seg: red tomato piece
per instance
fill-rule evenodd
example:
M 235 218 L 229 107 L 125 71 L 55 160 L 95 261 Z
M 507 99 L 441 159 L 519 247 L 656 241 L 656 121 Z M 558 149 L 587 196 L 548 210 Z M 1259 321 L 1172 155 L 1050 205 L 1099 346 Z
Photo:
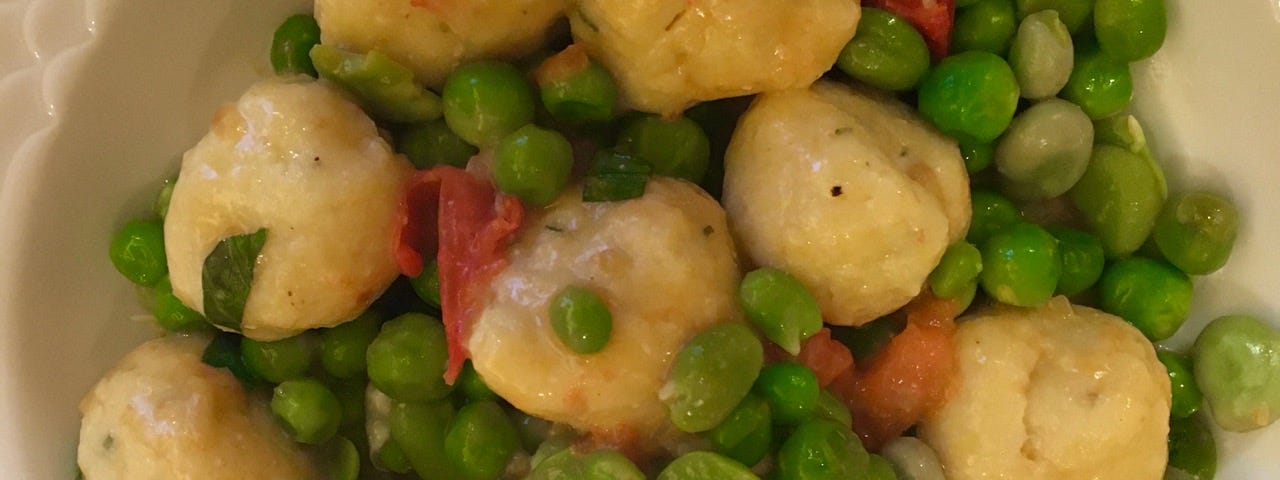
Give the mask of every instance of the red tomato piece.
M 940 60 L 946 56 L 949 50 L 949 42 L 955 14 L 955 0 L 865 0 L 862 6 L 879 8 L 901 16 L 916 27 L 918 31 L 922 34 L 935 62 Z
M 832 338 L 830 329 L 825 327 L 806 340 L 796 358 L 797 362 L 808 367 L 815 372 L 821 386 L 825 388 L 843 374 L 850 372 L 854 369 L 854 361 L 851 351 L 842 343 Z
M 400 227 L 396 235 L 396 261 L 403 274 L 414 278 L 422 272 L 423 256 L 435 252 L 438 264 L 442 314 L 448 342 L 449 361 L 445 376 L 446 381 L 452 384 L 468 355 L 465 346 L 471 323 L 479 309 L 478 297 L 493 277 L 507 265 L 505 253 L 523 219 L 523 205 L 514 197 L 499 194 L 489 182 L 456 167 L 440 166 L 414 174 L 401 206 Z

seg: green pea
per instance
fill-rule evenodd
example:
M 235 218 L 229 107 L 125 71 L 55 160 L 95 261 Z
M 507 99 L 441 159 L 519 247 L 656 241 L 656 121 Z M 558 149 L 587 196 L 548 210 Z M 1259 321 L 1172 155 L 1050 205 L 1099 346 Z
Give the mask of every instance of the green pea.
M 1063 227 L 1052 226 L 1045 228 L 1057 239 L 1062 258 L 1062 271 L 1056 290 L 1056 294 L 1069 296 L 1078 294 L 1093 286 L 1101 276 L 1105 266 L 1105 257 L 1101 241 L 1095 236 L 1089 233 Z
M 278 383 L 306 375 L 311 366 L 315 348 L 314 334 L 304 333 L 277 341 L 261 342 L 245 337 L 240 344 L 241 352 L 245 365 L 260 377 L 274 383 Z
M 270 60 L 274 70 L 278 74 L 294 73 L 317 77 L 317 72 L 309 55 L 311 49 L 321 41 L 320 28 L 312 16 L 304 14 L 298 14 L 289 17 L 275 30 L 270 51 Z
M 534 120 L 535 110 L 534 93 L 522 73 L 510 64 L 493 61 L 481 61 L 461 66 L 448 78 L 443 89 L 444 117 L 449 127 L 459 136 L 470 144 L 483 147 L 495 145 L 503 138 Z
M 823 319 L 816 298 L 797 280 L 782 270 L 766 267 L 752 271 L 745 275 L 738 291 L 738 299 L 747 316 L 760 331 L 769 339 L 792 355 L 797 355 L 803 342 L 823 327 Z
M 931 65 L 929 51 L 920 32 L 902 17 L 878 8 L 865 7 L 855 35 L 843 48 L 836 60 L 837 68 L 859 81 L 878 88 L 894 91 L 914 89 Z
M 349 435 L 353 438 L 357 438 L 363 441 L 368 441 L 365 433 L 367 383 L 361 379 L 348 381 L 337 379 L 329 379 L 326 384 L 335 395 L 339 402 L 342 412 L 340 426 L 340 432 L 356 432 L 361 435 Z
M 1040 11 L 1053 10 L 1059 14 L 1060 19 L 1072 34 L 1076 33 L 1091 20 L 1094 7 L 1094 0 L 1016 0 L 1016 8 L 1019 19 L 1023 19 L 1032 14 Z
M 516 409 L 509 409 L 508 411 L 513 423 L 516 427 L 518 435 L 520 436 L 523 448 L 530 452 L 534 451 L 550 437 L 552 432 L 552 422 L 546 420 Z
M 410 283 L 414 291 L 419 298 L 431 306 L 438 308 L 441 304 L 439 273 L 439 267 L 436 257 L 424 258 L 423 269 L 419 275 L 410 279 Z
M 405 128 L 397 138 L 396 146 L 398 151 L 404 154 L 417 169 L 422 170 L 441 165 L 447 165 L 461 168 L 465 167 L 470 158 L 478 153 L 478 149 L 467 143 L 450 129 L 444 120 L 438 120 L 415 124 Z
M 1165 478 L 1169 480 L 1213 480 L 1216 473 L 1218 454 L 1212 432 L 1199 415 L 1185 418 L 1171 418 L 1168 441 L 1168 463 Z
M 569 285 L 557 293 L 550 301 L 550 323 L 557 336 L 565 346 L 577 353 L 588 354 L 599 352 L 606 347 L 611 337 L 612 329 L 612 316 L 607 306 L 601 298 L 589 289 Z
M 240 335 L 228 332 L 218 332 L 202 352 L 201 361 L 214 368 L 224 368 L 231 372 L 245 387 L 255 387 L 261 385 L 262 381 L 254 372 L 245 366 L 240 350 L 240 344 L 243 339 Z
M 742 464 L 730 458 L 712 452 L 700 451 L 694 451 L 680 456 L 665 467 L 657 476 L 657 480 L 759 480 L 758 476 Z
M 420 403 L 397 403 L 392 406 L 388 419 L 390 436 L 403 452 L 418 477 L 424 480 L 453 480 L 465 478 L 456 469 L 445 448 L 445 439 L 455 415 L 454 410 L 446 400 Z
M 981 0 L 970 6 L 956 11 L 951 34 L 951 45 L 950 50 L 951 54 L 968 51 L 983 51 L 1003 56 L 1008 50 L 1018 26 L 1013 0 Z
M 1068 191 L 1083 174 L 1088 165 L 1093 145 L 1093 125 L 1089 118 L 1077 105 L 1055 98 L 1036 103 L 1018 115 L 998 142 L 995 151 L 995 163 L 1008 192 L 1019 199 L 1038 200 L 1056 197 Z
M 972 143 L 964 142 L 959 145 L 961 153 L 963 159 L 968 173 L 973 174 L 983 171 L 993 163 L 994 159 L 994 147 L 992 143 Z
M 971 51 L 949 56 L 931 70 L 921 82 L 918 93 L 918 107 L 922 115 L 929 120 L 943 132 L 963 142 L 989 142 L 995 139 L 1007 128 L 1013 117 L 1018 103 L 1019 91 L 1016 79 L 1006 60 L 988 52 Z
M 651 166 L 654 174 L 683 178 L 695 183 L 700 183 L 706 175 L 710 157 L 710 142 L 700 125 L 685 116 L 675 120 L 667 120 L 655 115 L 646 114 L 638 117 L 624 127 L 618 138 L 618 148 L 628 152 Z
M 770 407 L 767 401 L 757 395 L 749 394 L 738 404 L 725 420 L 708 432 L 708 437 L 717 451 L 745 465 L 754 465 L 764 458 L 769 451 L 772 437 L 772 416 Z
M 945 252 L 937 265 L 928 277 L 928 283 L 933 293 L 941 298 L 954 298 L 961 295 L 974 281 L 982 271 L 982 261 L 981 254 L 976 246 L 964 241 L 960 241 L 950 245 Z
M 887 459 L 879 455 L 873 454 L 869 456 L 869 465 L 867 471 L 859 478 L 862 480 L 897 480 L 898 478 L 893 466 Z
M 148 287 L 155 285 L 168 272 L 165 251 L 163 226 L 161 220 L 135 220 L 127 223 L 114 237 L 111 243 L 109 253 L 111 261 L 118 272 L 137 285 Z
M 566 448 L 538 463 L 526 480 L 645 480 L 645 475 L 630 460 L 620 453 L 610 450 L 599 450 L 580 456 L 573 453 L 572 449 Z
M 946 479 L 936 454 L 931 447 L 915 437 L 901 436 L 886 443 L 882 448 L 880 454 L 891 463 L 898 478 L 905 480 Z
M 1164 41 L 1167 29 L 1167 14 L 1164 0 L 1096 0 L 1093 23 L 1095 35 L 1101 48 L 1118 59 L 1131 62 L 1146 58 L 1158 51 Z
M 160 326 L 169 332 L 187 332 L 210 329 L 210 325 L 200 313 L 188 307 L 173 294 L 171 283 L 167 275 L 161 278 L 153 288 L 154 298 L 151 304 L 151 311 Z
M 355 319 L 331 328 L 320 330 L 321 341 L 320 350 L 321 364 L 327 372 L 335 377 L 344 379 L 363 378 L 367 372 L 367 349 L 377 336 L 383 319 L 381 315 L 371 310 L 363 313 Z
M 466 405 L 459 410 L 447 432 L 444 445 L 446 453 L 453 462 L 455 469 L 467 479 L 492 480 L 499 478 L 506 468 L 508 462 L 520 447 L 520 443 L 516 430 L 498 404 L 493 401 L 478 401 Z
M 1133 153 L 1149 156 L 1149 151 L 1144 131 L 1137 119 L 1133 116 L 1128 114 L 1119 114 L 1094 121 L 1095 143 L 1115 146 L 1128 150 Z
M 753 391 L 767 401 L 771 408 L 773 419 L 776 423 L 787 425 L 796 425 L 809 418 L 817 405 L 821 390 L 815 373 L 809 368 L 794 362 L 779 362 L 765 367 L 760 373 L 753 387 Z
M 1030 14 L 1022 21 L 1012 42 L 1009 54 L 1009 63 L 1015 74 L 1023 97 L 1034 100 L 1054 97 L 1067 83 L 1074 64 L 1073 54 L 1074 48 L 1070 33 L 1059 17 L 1057 11 L 1047 10 Z
M 1021 213 L 1014 203 L 998 193 L 982 189 L 973 189 L 971 193 L 971 199 L 972 213 L 970 226 L 966 236 L 967 241 L 976 245 L 980 245 L 997 232 L 1012 224 L 1022 221 Z
M 1139 257 L 1131 257 L 1114 262 L 1106 268 L 1099 282 L 1100 306 L 1105 311 L 1121 317 L 1135 326 L 1152 341 L 1161 341 L 1173 335 L 1187 318 L 1192 297 L 1193 286 L 1188 276 L 1168 263 Z
M 382 470 L 403 474 L 406 474 L 412 471 L 412 465 L 403 449 L 392 439 L 387 439 L 382 448 L 377 451 L 372 459 L 376 467 Z
M 777 479 L 782 480 L 838 480 L 856 478 L 868 468 L 870 459 L 868 454 L 852 431 L 837 423 L 825 419 L 813 418 L 798 426 L 779 448 L 777 455 Z
M 1174 199 L 1167 204 L 1156 221 L 1151 235 L 1163 256 L 1187 274 L 1200 275 L 1211 273 L 1221 268 L 1226 262 L 1233 248 L 1237 234 L 1238 214 L 1234 205 L 1224 198 L 1207 192 L 1192 192 Z
M 478 374 L 470 360 L 467 360 L 464 364 L 455 382 L 455 391 L 460 392 L 465 399 L 474 402 L 489 400 L 499 400 L 497 394 L 492 391 Z
M 833 421 L 851 429 L 852 427 L 852 415 L 848 408 L 841 400 L 828 390 L 822 390 L 818 398 L 814 411 L 814 416 L 818 418 L 824 418 Z
M 162 185 L 156 196 L 153 205 L 153 209 L 158 217 L 163 220 L 167 215 L 174 188 L 175 189 L 177 178 L 170 178 L 163 181 Z
M 995 234 L 982 245 L 983 268 L 980 278 L 981 287 L 987 294 L 1003 303 L 1018 306 L 1030 307 L 1042 305 L 1054 295 L 1062 268 L 1061 254 L 1056 239 L 1041 227 L 1031 223 L 1021 222 L 1008 227 Z
M 321 458 L 324 470 L 327 474 L 326 478 L 332 480 L 355 480 L 359 479 L 361 462 L 360 453 L 353 442 L 343 437 L 334 437 L 321 448 L 319 457 Z
M 1093 119 L 1100 119 L 1118 114 L 1126 109 L 1131 102 L 1133 91 L 1133 82 L 1128 63 L 1114 58 L 1095 47 L 1080 47 L 1075 50 L 1074 67 L 1066 84 L 1060 93 L 1061 97 L 1078 105 Z
M 739 323 L 726 323 L 709 328 L 690 339 L 675 358 L 665 383 L 658 392 L 660 400 L 665 404 L 674 425 L 681 430 L 692 433 L 706 431 L 720 423 L 749 392 L 763 364 L 763 346 L 748 327 Z
M 1165 367 L 1170 379 L 1172 400 L 1170 413 L 1173 417 L 1184 418 L 1198 412 L 1203 400 L 1203 396 L 1192 374 L 1193 368 L 1190 356 L 1172 351 L 1158 350 L 1157 357 Z
M 432 92 L 416 84 L 412 71 L 378 50 L 372 50 L 363 55 L 344 51 L 325 44 L 316 44 L 310 51 L 310 59 L 321 77 L 355 94 L 362 106 L 375 118 L 392 123 L 417 123 L 438 119 L 442 112 L 441 99 Z
M 1257 318 L 1237 315 L 1220 317 L 1209 323 L 1197 338 L 1192 352 L 1193 358 L 1195 379 L 1209 405 L 1213 417 L 1218 425 L 1229 431 L 1248 431 L 1269 425 L 1280 416 L 1280 334 Z
M 271 409 L 292 437 L 300 443 L 319 444 L 333 437 L 341 424 L 342 408 L 335 394 L 316 379 L 305 378 L 284 381 L 274 388 L 271 403 Z
M 1094 149 L 1088 166 L 1078 182 L 1069 192 L 1069 197 L 1100 240 L 1108 257 L 1113 258 L 1122 257 L 1138 250 L 1151 232 L 1164 201 L 1165 184 L 1163 174 L 1155 163 L 1148 158 L 1121 148 L 1108 145 L 1097 145 Z
M 452 387 L 445 383 L 443 377 L 448 360 L 447 342 L 443 325 L 439 320 L 420 313 L 406 313 L 383 324 L 379 333 L 367 349 L 368 376 L 373 386 L 396 400 L 417 402 L 441 399 L 450 393 Z
M 528 124 L 516 130 L 499 141 L 496 146 L 493 159 L 493 175 L 496 186 L 505 193 L 517 196 L 527 205 L 544 206 L 553 202 L 568 183 L 573 165 L 573 149 L 568 140 L 558 132 Z
M 617 87 L 610 73 L 604 67 L 591 60 L 583 69 L 555 78 L 540 78 L 539 86 L 542 103 L 550 114 L 559 121 L 574 125 L 608 122 L 613 116 L 618 94 Z

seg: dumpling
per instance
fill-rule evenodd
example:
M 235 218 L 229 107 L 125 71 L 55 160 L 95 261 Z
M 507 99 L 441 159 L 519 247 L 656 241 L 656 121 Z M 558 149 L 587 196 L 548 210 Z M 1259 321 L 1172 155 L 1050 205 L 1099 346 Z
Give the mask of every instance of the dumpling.
M 896 101 L 825 80 L 808 89 L 766 93 L 758 97 L 740 121 L 726 153 L 723 201 L 738 243 L 755 264 L 783 269 L 801 281 L 816 297 L 828 322 L 840 325 L 860 325 L 899 308 L 916 296 L 948 244 L 964 236 L 970 217 L 967 174 L 955 142 L 926 125 L 908 107 Z
M 362 53 L 376 48 L 413 70 L 418 81 L 433 87 L 440 87 L 451 72 L 464 62 L 486 58 L 514 58 L 533 51 L 544 44 L 548 28 L 563 15 L 566 0 L 316 0 L 315 15 L 321 29 L 323 43 Z
M 165 241 L 173 293 L 190 307 L 203 313 L 202 273 L 204 261 L 221 239 L 267 228 L 267 239 L 259 255 L 241 325 L 243 335 L 259 340 L 277 340 L 311 328 L 332 326 L 356 317 L 399 275 L 392 253 L 397 211 L 412 167 L 383 140 L 374 124 L 358 107 L 325 82 L 270 80 L 252 86 L 236 104 L 223 107 L 215 116 L 210 132 L 185 155 L 165 222 Z
M 1125 480 L 1162 478 L 1166 462 L 1171 383 L 1151 344 L 1134 327 L 1117 317 L 1085 307 L 1071 305 L 1067 299 L 1060 296 L 1038 310 L 999 306 L 960 319 L 954 340 L 959 377 L 951 401 L 920 425 L 921 437 L 937 451 L 950 480 L 1009 478 L 1032 480 Z
M 653 177 L 643 197 L 623 202 L 582 203 L 580 189 L 571 188 L 547 209 L 528 219 L 508 253 L 510 264 L 493 280 L 487 304 L 473 325 L 468 345 L 474 367 L 490 388 L 520 410 L 586 431 L 603 441 L 624 445 L 651 442 L 675 431 L 658 396 L 671 361 L 688 339 L 712 325 L 742 319 L 735 300 L 740 273 L 723 212 L 714 200 L 692 184 L 671 178 Z M 581 356 L 562 344 L 548 322 L 549 300 L 567 285 L 589 288 L 601 297 L 613 315 L 613 331 L 609 342 L 601 352 Z
M 783 89 L 807 87 L 831 67 L 845 44 L 853 37 L 861 13 L 857 0 L 806 0 L 782 2 L 770 0 L 580 0 L 569 13 L 574 41 L 586 47 L 591 57 L 603 63 L 618 81 L 625 105 L 637 109 L 673 117 L 695 102 Z
M 86 478 L 97 480 L 244 479 L 298 479 L 319 478 L 309 459 L 275 422 L 264 401 L 248 395 L 233 374 L 201 363 L 201 354 L 209 338 L 173 336 L 149 341 L 130 353 L 92 389 L 80 404 L 82 417 L 77 461 Z

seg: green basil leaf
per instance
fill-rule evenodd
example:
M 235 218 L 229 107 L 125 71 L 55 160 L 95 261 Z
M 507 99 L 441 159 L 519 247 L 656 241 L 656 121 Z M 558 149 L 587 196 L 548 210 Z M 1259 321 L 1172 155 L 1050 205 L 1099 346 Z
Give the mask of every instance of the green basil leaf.
M 266 240 L 268 230 L 260 229 L 252 234 L 236 235 L 222 239 L 205 259 L 202 274 L 204 312 L 208 321 L 217 326 L 238 331 L 241 325 L 244 310 L 251 286 L 258 255 Z

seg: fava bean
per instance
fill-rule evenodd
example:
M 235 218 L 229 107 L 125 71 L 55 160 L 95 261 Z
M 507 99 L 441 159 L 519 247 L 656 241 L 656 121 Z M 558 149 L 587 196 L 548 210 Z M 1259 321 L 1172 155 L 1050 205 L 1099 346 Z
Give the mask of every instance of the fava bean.
M 1072 34 L 1079 32 L 1082 27 L 1089 23 L 1094 7 L 1094 0 L 1016 0 L 1016 8 L 1019 19 L 1024 19 L 1028 16 L 1039 11 L 1052 10 L 1058 12 L 1060 19 Z
M 820 418 L 825 418 L 836 422 L 848 428 L 852 428 L 852 416 L 847 406 L 838 398 L 828 390 L 823 390 L 820 394 L 814 410 L 814 416 Z
M 443 376 L 448 359 L 447 346 L 443 324 L 438 320 L 423 314 L 407 313 L 384 323 L 379 333 L 367 349 L 368 376 L 373 386 L 396 400 L 414 402 L 435 400 L 443 398 L 450 393 L 452 387 L 444 382 Z
M 599 450 L 580 456 L 573 453 L 572 449 L 566 448 L 538 463 L 525 480 L 645 480 L 645 475 L 633 463 L 620 453 L 610 450 Z
M 1162 255 L 1171 263 L 1188 274 L 1199 275 L 1211 273 L 1221 268 L 1226 262 L 1233 248 L 1237 233 L 1238 214 L 1234 205 L 1224 198 L 1207 192 L 1192 192 L 1178 197 L 1167 203 L 1155 223 L 1152 236 Z
M 862 480 L 897 480 L 898 478 L 893 466 L 887 459 L 879 455 L 870 454 L 868 468 L 864 474 L 859 478 Z
M 304 14 L 298 14 L 289 17 L 275 30 L 270 51 L 270 60 L 274 70 L 278 74 L 303 74 L 314 78 L 318 75 L 309 55 L 311 49 L 321 41 L 320 28 L 313 16 Z
M 392 406 L 388 420 L 391 437 L 397 445 L 401 448 L 418 477 L 424 480 L 453 480 L 465 478 L 454 468 L 453 463 L 445 449 L 445 438 L 455 414 L 448 401 L 436 401 L 419 403 L 397 403 Z
M 1213 480 L 1215 476 L 1218 456 L 1213 434 L 1200 416 L 1193 416 L 1185 418 L 1171 418 L 1168 441 L 1168 463 L 1165 475 L 1165 480 Z
M 815 298 L 798 280 L 781 270 L 765 267 L 753 271 L 745 275 L 738 291 L 738 298 L 747 316 L 764 335 L 792 355 L 798 354 L 802 343 L 824 326 L 821 311 Z
M 674 360 L 666 382 L 658 392 L 660 400 L 664 402 L 674 425 L 681 430 L 692 433 L 709 430 L 723 421 L 749 392 L 759 373 L 763 362 L 763 347 L 750 329 L 741 323 L 727 323 L 712 327 L 700 333 L 687 342 Z
M 1280 333 L 1258 319 L 1250 316 L 1224 316 L 1209 323 L 1197 338 L 1192 352 L 1195 378 L 1208 403 L 1213 417 L 1218 425 L 1229 431 L 1247 431 L 1267 426 L 1280 417 Z
M 423 170 L 440 165 L 447 165 L 461 168 L 465 167 L 470 158 L 478 153 L 478 149 L 467 143 L 450 129 L 443 119 L 411 125 L 403 130 L 397 138 L 396 146 L 398 151 L 404 154 L 417 169 Z
M 1004 56 L 1009 48 L 1018 26 L 1013 0 L 980 0 L 972 5 L 956 11 L 951 34 L 951 54 L 968 51 L 983 51 Z
M 1018 81 L 1022 97 L 1035 100 L 1053 97 L 1065 86 L 1073 69 L 1074 61 L 1074 48 L 1070 33 L 1056 10 L 1045 10 L 1028 15 L 1022 21 L 1012 42 L 1009 54 L 1009 63 Z
M 495 184 L 502 192 L 519 197 L 526 205 L 544 206 L 556 199 L 569 181 L 573 164 L 573 149 L 568 140 L 558 132 L 527 124 L 497 142 L 493 156 L 493 176 Z
M 317 380 L 307 379 L 286 380 L 274 388 L 271 403 L 271 409 L 294 440 L 308 444 L 320 444 L 333 437 L 341 424 L 342 410 L 341 405 L 335 394 Z
M 388 122 L 403 123 L 425 122 L 439 118 L 442 112 L 441 99 L 433 93 L 416 84 L 411 70 L 393 60 L 385 54 L 377 50 L 372 50 L 363 55 L 344 51 L 324 44 L 317 44 L 310 51 L 310 58 L 320 76 L 355 94 L 371 116 Z
M 902 436 L 891 440 L 885 444 L 880 453 L 891 463 L 899 479 L 906 480 L 946 480 L 940 462 L 932 448 L 916 437 Z
M 1054 295 L 1062 267 L 1061 255 L 1055 238 L 1041 227 L 1021 221 L 998 232 L 983 243 L 981 253 L 983 264 L 980 281 L 983 290 L 992 297 L 1003 303 L 1019 306 L 1029 307 L 1042 305 Z
M 1119 114 L 1094 121 L 1095 142 L 1099 144 L 1111 145 L 1125 149 L 1136 154 L 1149 155 L 1148 147 L 1143 128 L 1134 116 L 1126 114 Z
M 929 51 L 920 32 L 902 17 L 878 8 L 864 7 L 856 34 L 842 50 L 836 61 L 837 68 L 859 81 L 878 88 L 894 91 L 908 90 L 915 87 L 930 67 Z
M 857 436 L 838 423 L 824 419 L 813 418 L 797 427 L 779 448 L 777 455 L 777 478 L 781 480 L 838 480 L 856 478 L 869 467 L 869 455 L 862 446 Z
M 996 166 L 1005 182 L 1006 190 L 1013 196 L 1028 200 L 1037 200 L 1055 197 L 1067 192 L 1081 177 L 1088 165 L 1093 145 L 1093 126 L 1088 116 L 1076 105 L 1060 99 L 1050 99 L 1035 104 L 1018 115 L 997 144 L 994 157 Z
M 1132 257 L 1116 261 L 1106 268 L 1099 282 L 1100 306 L 1105 311 L 1121 317 L 1135 326 L 1152 341 L 1161 341 L 1173 335 L 1187 318 L 1192 297 L 1192 284 L 1187 275 L 1165 262 L 1138 257 Z
M 495 145 L 503 138 L 534 120 L 535 112 L 535 97 L 532 89 L 522 73 L 510 64 L 494 61 L 481 61 L 464 65 L 455 70 L 446 81 L 442 93 L 444 117 L 450 129 L 470 144 L 482 147 Z
M 1011 69 L 1004 59 L 988 52 L 971 51 L 949 56 L 931 70 L 921 82 L 918 92 L 918 108 L 920 113 L 943 132 L 956 138 L 962 142 L 989 142 L 997 138 L 1008 126 L 1016 110 L 1019 93 L 1017 82 Z
M 154 297 L 149 308 L 160 326 L 167 331 L 174 332 L 188 332 L 209 329 L 211 326 L 200 313 L 188 307 L 174 295 L 169 277 L 165 274 L 156 284 L 153 288 Z
M 712 452 L 700 451 L 695 451 L 680 456 L 665 467 L 657 476 L 657 480 L 759 480 L 758 476 L 742 464 L 730 458 Z
M 1078 182 L 1069 192 L 1069 197 L 1102 242 L 1108 257 L 1117 258 L 1130 254 L 1140 248 L 1153 228 L 1165 199 L 1163 195 L 1167 190 L 1162 172 L 1152 160 L 1124 149 L 1108 145 L 1097 145 L 1094 149 L 1088 166 Z
M 328 474 L 326 478 L 332 480 L 355 480 L 359 477 L 361 463 L 360 454 L 354 443 L 347 439 L 339 436 L 332 439 L 324 445 L 320 456 L 325 466 L 324 471 Z

